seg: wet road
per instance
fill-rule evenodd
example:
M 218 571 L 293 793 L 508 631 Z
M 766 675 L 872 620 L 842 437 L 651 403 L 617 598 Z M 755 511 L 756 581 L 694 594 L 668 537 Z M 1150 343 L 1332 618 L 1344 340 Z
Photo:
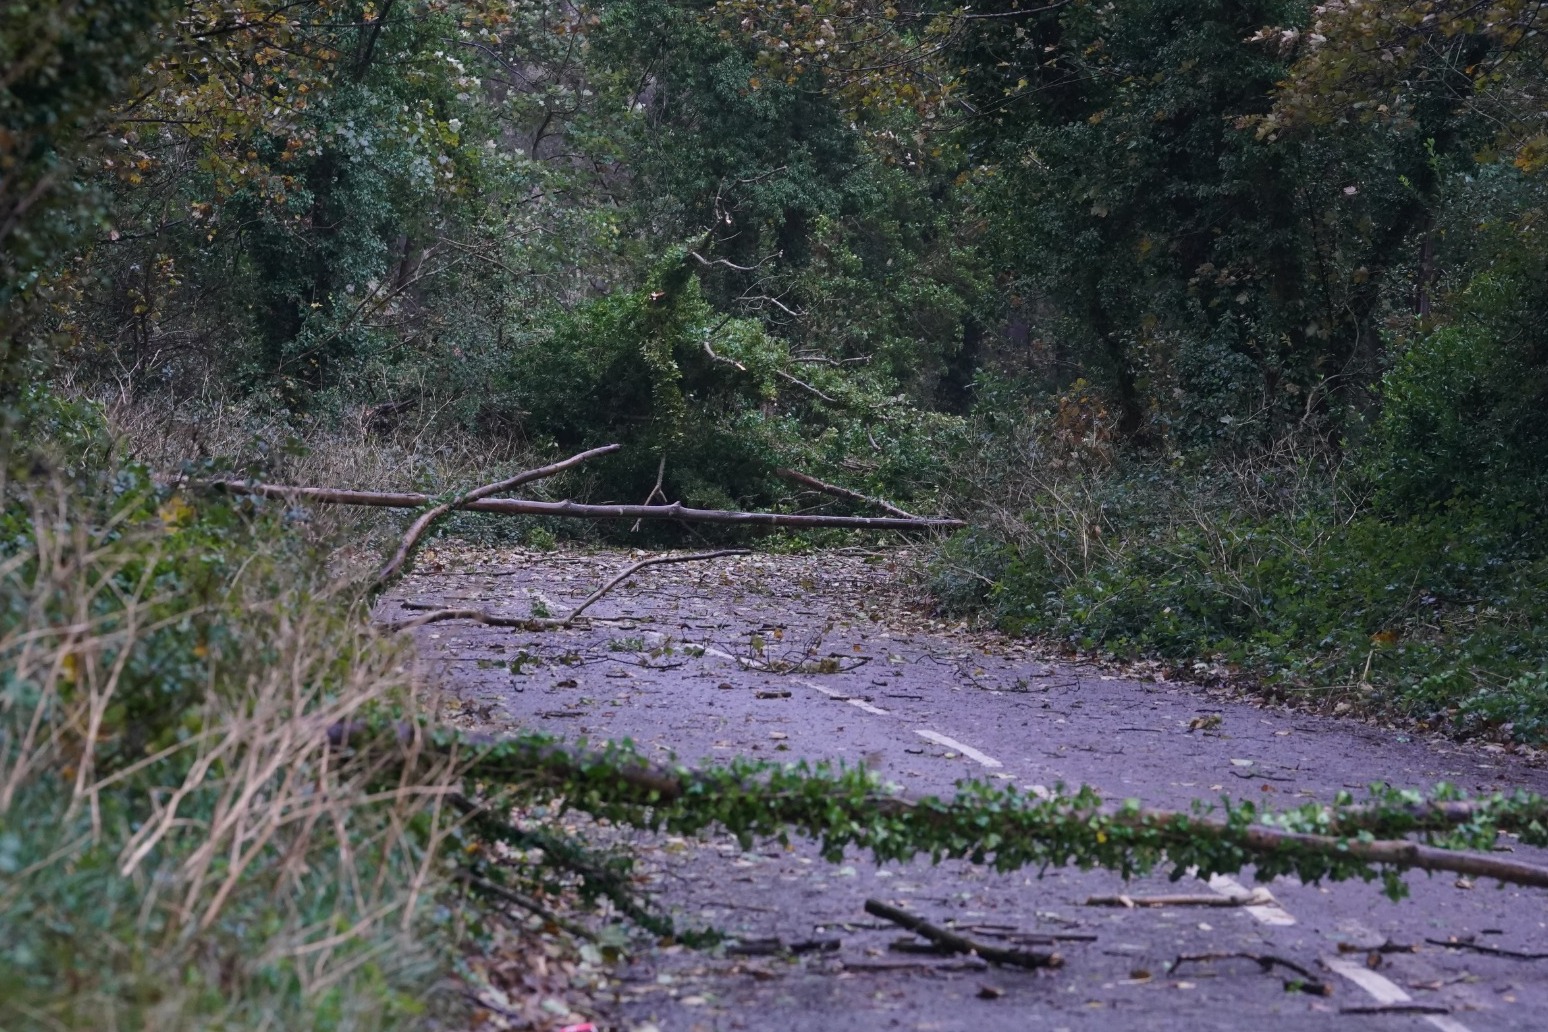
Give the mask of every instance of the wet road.
M 639 840 L 653 893 L 687 925 L 712 925 L 744 940 L 838 941 L 837 948 L 788 957 L 658 950 L 633 962 L 610 1009 L 616 1028 L 674 1030 L 1327 1029 L 1548 1030 L 1548 963 L 1430 942 L 1447 940 L 1520 953 L 1548 953 L 1548 893 L 1411 874 L 1411 898 L 1392 904 L 1372 885 L 1255 884 L 1251 878 L 1123 881 L 1104 871 L 993 872 L 962 863 L 875 866 L 862 856 L 828 866 L 805 844 L 740 851 L 732 841 Z M 1172 807 L 1223 794 L 1287 807 L 1380 782 L 1424 788 L 1444 779 L 1473 792 L 1519 787 L 1548 792 L 1548 772 L 1519 758 L 1381 727 L 1252 704 L 1188 685 L 1140 679 L 1048 658 L 1013 640 L 934 623 L 918 611 L 918 591 L 889 554 L 830 553 L 810 557 L 757 556 L 647 569 L 591 608 L 591 626 L 540 633 L 446 623 L 417 631 L 424 654 L 441 661 L 462 722 L 636 741 L 645 750 L 691 763 L 739 755 L 863 762 L 912 795 L 943 793 L 965 777 L 1035 786 L 1090 784 L 1104 796 Z M 406 616 L 397 600 L 471 605 L 513 615 L 562 615 L 634 557 L 624 553 L 491 552 L 442 545 L 401 588 L 383 615 Z M 1067 962 L 1059 971 L 1027 972 L 891 950 L 904 932 L 863 912 L 866 897 L 886 900 L 990 942 L 1057 947 Z M 1332 987 L 1330 997 L 1286 990 L 1291 971 L 1237 957 L 1174 963 L 1183 954 L 1265 954 L 1299 965 Z M 1158 908 L 1087 906 L 1088 897 L 1187 894 L 1200 899 Z M 1248 895 L 1252 906 L 1204 906 Z M 1548 861 L 1520 846 L 1516 857 Z

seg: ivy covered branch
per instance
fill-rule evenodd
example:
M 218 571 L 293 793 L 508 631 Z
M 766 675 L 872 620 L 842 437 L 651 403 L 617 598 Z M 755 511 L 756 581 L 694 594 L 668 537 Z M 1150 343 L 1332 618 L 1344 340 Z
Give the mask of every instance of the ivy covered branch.
M 1274 813 L 1226 799 L 1187 812 L 1147 808 L 1133 801 L 1110 805 L 1088 787 L 1040 797 L 976 782 L 961 782 L 953 798 L 910 798 L 890 792 L 867 769 L 820 764 L 780 765 L 746 760 L 692 770 L 649 763 L 627 743 L 596 751 L 575 750 L 544 736 L 526 736 L 503 741 L 428 732 L 431 754 L 447 749 L 466 751 L 465 776 L 503 804 L 560 797 L 568 807 L 609 820 L 686 836 L 717 827 L 747 841 L 801 835 L 817 840 L 825 857 L 836 860 L 850 847 L 869 851 L 877 862 L 957 858 L 1007 871 L 1028 867 L 1105 868 L 1130 879 L 1169 864 L 1175 879 L 1192 867 L 1202 876 L 1234 873 L 1251 864 L 1262 879 L 1293 873 L 1303 881 L 1381 878 L 1389 896 L 1404 895 L 1403 871 L 1444 872 L 1548 889 L 1548 866 L 1487 853 L 1500 833 L 1516 834 L 1524 845 L 1548 845 L 1548 800 L 1531 792 L 1467 799 L 1443 785 L 1430 799 L 1411 793 L 1382 791 L 1360 805 L 1344 795 L 1336 802 Z M 1420 831 L 1427 841 L 1404 838 Z

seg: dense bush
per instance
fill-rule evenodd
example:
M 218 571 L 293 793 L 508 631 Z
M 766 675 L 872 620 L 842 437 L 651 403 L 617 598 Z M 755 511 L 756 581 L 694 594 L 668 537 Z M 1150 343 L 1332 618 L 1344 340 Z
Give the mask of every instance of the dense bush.
M 1460 501 L 1409 516 L 1389 517 L 1371 506 L 1364 478 L 1326 458 L 1281 453 L 1231 465 L 1219 460 L 1189 465 L 1127 461 L 1109 468 L 1067 465 L 1042 446 L 1022 444 L 1020 465 L 1003 464 L 1000 485 L 979 501 L 993 517 L 949 543 L 935 562 L 934 582 L 945 604 L 961 612 L 984 607 L 1004 626 L 1082 650 L 1187 660 L 1202 656 L 1239 670 L 1277 694 L 1394 712 L 1456 729 L 1494 728 L 1521 738 L 1540 738 L 1548 727 L 1548 696 L 1533 693 L 1548 658 L 1548 552 L 1533 527 L 1490 505 Z
M 447 920 L 436 904 L 444 889 L 437 845 L 450 832 L 422 803 L 452 781 L 450 771 L 429 769 L 421 780 L 381 782 L 376 768 L 329 749 L 327 728 L 339 720 L 413 709 L 401 648 L 386 646 L 330 588 L 314 550 L 242 507 L 166 494 L 135 467 L 40 476 L 35 465 L 30 481 L 11 480 L 0 516 L 0 1021 L 5 1029 L 266 1028 L 365 1029 L 407 1027 L 423 1020 L 443 961 L 435 947 Z M 90 436 L 90 413 L 57 407 L 46 427 Z

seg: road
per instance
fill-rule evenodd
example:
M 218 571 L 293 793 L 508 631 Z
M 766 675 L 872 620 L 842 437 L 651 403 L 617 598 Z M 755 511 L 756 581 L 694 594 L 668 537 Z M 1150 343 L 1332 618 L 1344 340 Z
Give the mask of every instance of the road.
M 1307 885 L 1288 880 L 1149 878 L 1125 884 L 1113 873 L 1064 870 L 999 874 L 964 863 L 888 865 L 880 870 L 862 855 L 825 865 L 808 845 L 765 844 L 745 853 L 723 838 L 689 842 L 640 835 L 637 843 L 652 893 L 686 925 L 714 926 L 743 941 L 838 942 L 792 958 L 672 949 L 646 952 L 621 971 L 603 1026 L 637 1030 L 1082 1030 L 1115 1029 L 1540 1031 L 1548 1028 L 1548 962 L 1504 955 L 1548 952 L 1548 896 L 1540 892 L 1412 874 L 1410 898 L 1395 904 L 1367 884 Z M 536 728 L 594 740 L 631 738 L 647 751 L 691 763 L 740 756 L 863 762 L 912 795 L 949 792 L 960 778 L 1013 782 L 1023 789 L 1088 783 L 1106 797 L 1169 807 L 1224 794 L 1291 806 L 1380 782 L 1422 789 L 1444 779 L 1475 792 L 1519 787 L 1548 792 L 1541 754 L 1524 756 L 1259 703 L 1181 683 L 1050 658 L 1025 643 L 930 620 L 904 553 L 853 551 L 804 556 L 753 556 L 647 569 L 594 605 L 591 626 L 539 633 L 448 623 L 417 630 L 422 652 L 440 665 L 461 720 L 499 729 Z M 383 609 L 396 617 L 403 599 L 473 605 L 514 615 L 563 614 L 634 557 L 624 552 L 544 552 L 438 545 Z M 903 932 L 864 913 L 865 898 L 878 897 L 991 942 L 1053 944 L 1067 961 L 1058 971 L 1020 971 L 891 950 Z M 1091 907 L 1090 896 L 1253 897 L 1252 906 Z M 1291 971 L 1236 957 L 1175 963 L 1183 954 L 1267 955 L 1297 964 L 1330 986 L 1327 997 L 1285 989 Z M 1515 846 L 1517 858 L 1548 862 L 1541 852 Z

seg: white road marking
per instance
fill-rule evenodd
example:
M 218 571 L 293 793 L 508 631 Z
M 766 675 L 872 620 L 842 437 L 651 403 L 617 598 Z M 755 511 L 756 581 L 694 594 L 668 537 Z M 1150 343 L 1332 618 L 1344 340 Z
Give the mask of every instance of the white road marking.
M 1329 970 L 1348 979 L 1364 990 L 1380 1005 L 1390 1005 L 1412 1002 L 1412 998 L 1401 988 L 1379 973 L 1361 964 L 1340 957 L 1324 957 L 1321 962 Z M 1448 1016 L 1436 1015 L 1425 1015 L 1424 1020 L 1442 1032 L 1470 1032 L 1468 1027 Z
M 851 697 L 844 694 L 809 681 L 799 680 L 798 683 L 811 688 L 829 698 L 841 701 L 848 701 Z
M 982 765 L 989 768 L 999 768 L 1003 766 L 1001 762 L 973 748 L 937 732 L 930 730 L 919 729 L 915 731 L 917 735 L 952 750 L 956 751 Z
M 1208 881 L 1209 887 L 1219 895 L 1235 900 L 1246 901 L 1241 908 L 1261 923 L 1274 926 L 1290 926 L 1296 924 L 1296 918 L 1279 903 L 1268 889 L 1261 886 L 1250 890 L 1229 876 L 1215 874 Z
M 817 691 L 827 697 L 839 701 L 845 702 L 866 712 L 878 715 L 889 715 L 889 711 L 875 706 L 864 700 L 843 694 L 812 682 L 803 680 L 798 682 Z

